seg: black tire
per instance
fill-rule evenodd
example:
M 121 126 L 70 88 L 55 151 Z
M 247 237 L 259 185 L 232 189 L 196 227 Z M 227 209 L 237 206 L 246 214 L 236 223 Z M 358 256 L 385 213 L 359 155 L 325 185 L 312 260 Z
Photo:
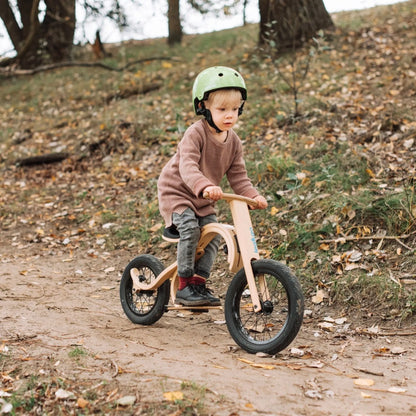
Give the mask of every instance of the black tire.
M 165 306 L 169 303 L 170 287 L 170 280 L 165 281 L 157 290 L 151 291 L 135 291 L 133 287 L 133 282 L 129 271 L 134 268 L 138 269 L 140 274 L 139 278 L 142 282 L 149 283 L 154 280 L 164 269 L 162 262 L 152 255 L 145 254 L 135 258 L 128 264 L 123 273 L 120 283 L 120 297 L 122 308 L 129 319 L 135 324 L 150 325 L 159 320 L 165 311 Z
M 271 354 L 275 354 L 288 346 L 295 338 L 302 324 L 304 307 L 304 300 L 300 284 L 298 280 L 285 265 L 274 260 L 267 259 L 254 261 L 252 267 L 262 306 L 262 312 L 254 312 L 244 269 L 239 270 L 232 280 L 227 292 L 224 305 L 226 323 L 231 336 L 238 345 L 249 353 L 256 353 L 261 352 Z M 258 280 L 261 275 L 265 276 L 270 297 L 270 301 L 264 301 L 264 297 L 259 288 Z

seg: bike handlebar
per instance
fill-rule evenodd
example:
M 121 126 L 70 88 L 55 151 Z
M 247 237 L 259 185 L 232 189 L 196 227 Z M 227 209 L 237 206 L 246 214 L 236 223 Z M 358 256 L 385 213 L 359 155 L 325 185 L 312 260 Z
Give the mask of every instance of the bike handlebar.
M 258 202 L 254 199 L 239 195 L 235 194 L 227 193 L 223 193 L 222 197 L 219 199 L 223 199 L 227 201 L 237 200 L 242 201 L 246 203 L 254 208 L 258 208 Z M 207 199 L 209 199 L 209 194 L 206 192 L 204 192 L 203 197 Z

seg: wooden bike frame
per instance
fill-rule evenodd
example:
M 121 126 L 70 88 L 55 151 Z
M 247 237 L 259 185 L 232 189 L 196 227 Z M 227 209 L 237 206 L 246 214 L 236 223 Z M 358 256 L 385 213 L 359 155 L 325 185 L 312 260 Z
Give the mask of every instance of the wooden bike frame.
M 251 264 L 252 261 L 259 259 L 259 254 L 248 206 L 256 207 L 257 203 L 255 200 L 238 195 L 225 193 L 222 198 L 228 202 L 231 210 L 234 226 L 220 223 L 211 223 L 205 226 L 201 230 L 201 234 L 196 251 L 196 260 L 200 258 L 204 253 L 205 248 L 214 237 L 218 234 L 222 236 L 226 244 L 228 251 L 228 261 L 230 271 L 234 273 L 244 267 L 246 277 L 253 305 L 254 311 L 259 313 L 262 309 L 257 289 Z M 177 271 L 177 262 L 174 262 L 160 273 L 155 280 L 148 284 L 139 281 L 139 271 L 135 268 L 131 269 L 130 273 L 133 283 L 133 288 L 140 291 L 157 290 L 167 279 L 171 279 L 171 298 L 173 305 L 175 302 L 175 297 L 179 282 Z M 268 292 L 265 280 L 260 275 L 259 280 L 259 286 L 265 300 L 268 299 Z M 195 307 L 184 307 L 187 309 L 195 309 Z

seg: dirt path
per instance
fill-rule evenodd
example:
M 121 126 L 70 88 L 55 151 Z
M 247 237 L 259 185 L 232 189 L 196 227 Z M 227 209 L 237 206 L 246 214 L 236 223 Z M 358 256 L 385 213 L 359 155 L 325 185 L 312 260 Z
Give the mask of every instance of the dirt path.
M 108 400 L 134 394 L 139 401 L 163 401 L 163 393 L 181 390 L 183 381 L 206 388 L 204 408 L 214 415 L 414 415 L 416 411 L 416 360 L 414 328 L 390 329 L 372 327 L 373 337 L 368 334 L 369 322 L 357 324 L 349 317 L 337 316 L 336 311 L 329 309 L 325 312 L 312 311 L 291 347 L 275 357 L 264 357 L 251 355 L 237 348 L 227 331 L 221 311 L 198 315 L 182 314 L 170 311 L 151 327 L 134 326 L 124 315 L 119 302 L 118 287 L 120 272 L 131 257 L 128 252 L 94 254 L 78 251 L 70 255 L 41 249 L 32 244 L 25 247 L 7 244 L 4 240 L 0 250 L 1 279 L 0 284 L 0 338 L 2 354 L 11 354 L 15 361 L 11 370 L 21 369 L 20 377 L 14 377 L 3 366 L 1 391 L 14 391 L 32 374 L 76 380 L 86 386 L 101 386 L 104 380 L 115 388 Z M 88 356 L 75 358 L 69 354 L 77 348 L 88 351 Z

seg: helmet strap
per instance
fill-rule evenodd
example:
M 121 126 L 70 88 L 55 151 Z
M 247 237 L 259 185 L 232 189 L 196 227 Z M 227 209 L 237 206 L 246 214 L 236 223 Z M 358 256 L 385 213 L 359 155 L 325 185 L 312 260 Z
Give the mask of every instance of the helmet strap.
M 207 121 L 209 125 L 213 128 L 214 128 L 217 133 L 221 133 L 222 131 L 216 125 L 213 120 L 212 115 L 209 109 L 206 108 L 204 102 L 202 101 L 200 101 L 200 105 L 198 108 L 197 114 L 203 115 Z
M 238 111 L 238 114 L 240 117 L 243 112 L 243 108 L 244 108 L 245 101 L 243 101 Z
M 204 114 L 207 121 L 209 125 L 215 129 L 217 133 L 221 133 L 223 131 L 219 129 L 214 122 L 210 110 L 206 109 L 205 110 L 205 114 Z

